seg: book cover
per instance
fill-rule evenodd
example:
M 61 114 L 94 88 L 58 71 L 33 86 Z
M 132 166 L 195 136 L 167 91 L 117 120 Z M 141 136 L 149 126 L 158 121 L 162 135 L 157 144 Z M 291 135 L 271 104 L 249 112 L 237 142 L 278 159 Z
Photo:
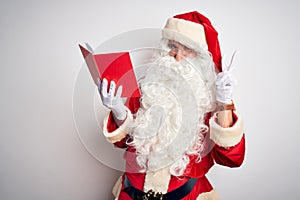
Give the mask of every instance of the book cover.
M 91 47 L 87 44 L 87 49 L 80 45 L 79 46 L 81 51 L 87 65 L 90 73 L 95 84 L 97 85 L 97 80 L 98 76 L 102 81 L 105 77 L 109 82 L 113 80 L 116 84 L 116 88 L 122 85 L 123 89 L 121 97 L 139 97 L 141 96 L 137 81 L 131 61 L 129 52 L 124 52 L 101 54 L 94 54 Z

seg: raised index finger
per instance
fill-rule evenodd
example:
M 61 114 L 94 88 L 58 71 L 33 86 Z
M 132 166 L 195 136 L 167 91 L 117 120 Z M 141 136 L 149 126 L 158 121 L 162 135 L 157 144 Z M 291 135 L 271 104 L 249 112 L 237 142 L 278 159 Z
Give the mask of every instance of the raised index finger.
M 225 65 L 225 67 L 223 64 L 222 69 L 225 73 L 226 70 L 228 72 L 233 70 L 235 65 L 234 66 L 234 62 L 238 53 L 238 52 L 239 51 L 235 50 L 231 58 L 229 65 Z

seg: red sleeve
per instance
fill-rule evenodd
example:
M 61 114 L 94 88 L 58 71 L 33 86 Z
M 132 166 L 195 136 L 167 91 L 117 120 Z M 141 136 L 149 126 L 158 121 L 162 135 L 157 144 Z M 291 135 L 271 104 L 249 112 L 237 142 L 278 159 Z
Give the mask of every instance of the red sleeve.
M 130 110 L 132 114 L 136 113 L 140 105 L 139 98 L 137 97 L 132 97 L 128 99 L 125 104 Z M 108 132 L 112 132 L 116 130 L 118 127 L 118 126 L 114 120 L 112 113 L 110 113 L 108 119 L 107 128 Z M 120 141 L 114 143 L 115 146 L 121 148 L 126 148 L 126 142 L 128 138 L 127 136 Z
M 240 142 L 234 146 L 232 147 L 221 147 L 217 145 L 215 145 L 212 151 L 212 155 L 216 163 L 217 163 L 224 166 L 233 167 L 240 167 L 243 162 L 245 154 L 245 136 L 244 134 Z

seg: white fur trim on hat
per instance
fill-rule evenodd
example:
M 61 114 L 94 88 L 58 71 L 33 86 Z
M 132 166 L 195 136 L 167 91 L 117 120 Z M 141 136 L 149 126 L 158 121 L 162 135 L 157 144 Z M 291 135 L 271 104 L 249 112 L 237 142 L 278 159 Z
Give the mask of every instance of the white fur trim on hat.
M 117 142 L 121 140 L 128 134 L 129 130 L 128 124 L 133 120 L 133 117 L 130 110 L 127 108 L 126 107 L 127 111 L 127 116 L 125 120 L 121 126 L 116 129 L 116 130 L 112 132 L 108 132 L 107 127 L 108 122 L 109 114 L 104 118 L 103 125 L 103 133 L 106 138 L 109 142 L 113 143 Z
M 242 138 L 243 134 L 243 126 L 242 119 L 235 113 L 237 117 L 237 119 L 233 126 L 232 127 L 224 128 L 219 125 L 216 121 L 217 115 L 217 113 L 214 113 L 213 117 L 211 117 L 209 122 L 210 126 L 210 138 L 218 145 L 224 147 L 230 147 L 234 146 L 240 142 Z
M 197 23 L 185 20 L 176 18 L 169 18 L 164 28 L 162 33 L 164 38 L 171 40 L 174 40 L 188 47 L 196 50 L 200 48 L 199 47 L 205 50 L 208 50 L 204 28 L 202 25 Z

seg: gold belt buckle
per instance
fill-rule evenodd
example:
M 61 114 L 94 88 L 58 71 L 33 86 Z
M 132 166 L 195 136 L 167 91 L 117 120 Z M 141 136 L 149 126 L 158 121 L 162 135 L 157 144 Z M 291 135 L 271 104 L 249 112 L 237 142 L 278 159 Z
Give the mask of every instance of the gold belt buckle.
M 152 199 L 163 200 L 163 196 L 162 192 L 156 192 L 152 190 L 149 190 L 144 196 L 143 194 L 142 200 L 150 200 Z

